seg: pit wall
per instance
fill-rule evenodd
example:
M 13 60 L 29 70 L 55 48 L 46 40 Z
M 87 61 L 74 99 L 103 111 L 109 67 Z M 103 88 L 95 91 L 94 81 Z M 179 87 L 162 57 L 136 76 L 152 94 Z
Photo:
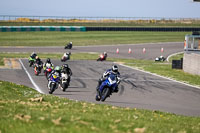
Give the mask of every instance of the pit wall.
M 200 75 L 200 54 L 198 53 L 184 53 L 183 62 L 183 70 L 188 73 L 196 75 Z

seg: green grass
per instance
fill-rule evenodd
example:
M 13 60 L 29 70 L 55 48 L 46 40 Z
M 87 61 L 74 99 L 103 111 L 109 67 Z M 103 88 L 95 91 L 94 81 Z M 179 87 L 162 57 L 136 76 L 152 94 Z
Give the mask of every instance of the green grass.
M 61 98 L 51 95 L 46 95 L 40 94 L 34 90 L 30 88 L 21 85 L 17 85 L 12 83 L 0 81 L 0 132 L 5 133 L 49 133 L 53 133 L 57 132 L 62 133 L 67 132 L 72 133 L 76 132 L 87 133 L 95 133 L 93 132 L 102 133 L 112 133 L 118 132 L 123 133 L 136 132 L 136 130 L 144 130 L 144 132 L 153 132 L 157 133 L 170 132 L 179 132 L 183 133 L 187 132 L 198 133 L 200 130 L 200 117 L 189 117 L 156 111 L 152 111 L 137 109 L 124 108 L 116 107 L 108 105 L 102 105 L 90 103 L 74 101 L 69 100 L 65 98 Z
M 68 42 L 72 41 L 74 46 L 98 45 L 102 45 L 129 44 L 148 43 L 165 42 L 183 42 L 186 34 L 192 34 L 189 32 L 132 32 L 126 31 L 128 32 L 122 31 L 115 32 L 109 31 L 104 31 L 98 32 L 92 31 L 90 32 L 0 32 L 0 46 L 63 46 L 67 44 Z
M 71 60 L 85 60 L 89 59 L 92 60 L 96 60 L 98 58 L 99 54 L 95 54 L 95 53 L 91 55 L 92 54 L 84 53 L 72 53 L 70 57 Z M 4 65 L 4 61 L 2 60 L 5 58 L 30 58 L 28 57 L 32 54 L 30 53 L 11 53 L 13 54 L 7 53 L 0 53 L 0 65 Z M 40 58 L 44 60 L 48 58 L 54 59 L 58 59 L 60 60 L 63 55 L 64 54 L 56 54 L 42 53 L 38 53 L 38 55 Z
M 172 69 L 172 65 L 170 61 L 170 63 L 164 62 L 157 62 L 149 60 L 145 60 L 127 59 L 110 59 L 110 61 L 121 62 L 122 62 L 126 65 L 139 69 L 143 70 L 160 75 L 166 77 L 177 80 L 177 81 L 181 81 L 189 84 L 194 85 L 200 86 L 200 76 L 198 75 L 193 75 L 185 72 L 181 69 Z M 175 59 L 178 59 L 178 57 L 175 57 Z

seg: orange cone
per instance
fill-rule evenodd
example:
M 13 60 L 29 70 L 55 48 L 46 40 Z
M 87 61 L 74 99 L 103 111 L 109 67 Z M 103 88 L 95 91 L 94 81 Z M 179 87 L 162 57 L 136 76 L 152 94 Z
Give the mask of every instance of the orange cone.
M 161 52 L 164 52 L 164 48 L 161 48 Z
M 128 53 L 130 54 L 132 52 L 131 48 L 129 48 Z
M 116 52 L 118 55 L 119 51 L 119 48 L 117 48 Z
M 146 53 L 146 49 L 144 47 L 143 49 L 143 53 Z

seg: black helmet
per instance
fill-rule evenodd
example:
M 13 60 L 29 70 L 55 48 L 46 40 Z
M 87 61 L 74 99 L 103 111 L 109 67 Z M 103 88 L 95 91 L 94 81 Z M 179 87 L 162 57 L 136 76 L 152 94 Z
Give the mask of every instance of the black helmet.
M 69 67 L 68 64 L 63 64 L 62 67 L 64 68 L 68 68 Z
M 118 72 L 118 68 L 117 65 L 113 65 L 112 68 L 113 73 L 114 72 Z
M 47 58 L 46 62 L 49 63 L 51 63 L 50 58 Z

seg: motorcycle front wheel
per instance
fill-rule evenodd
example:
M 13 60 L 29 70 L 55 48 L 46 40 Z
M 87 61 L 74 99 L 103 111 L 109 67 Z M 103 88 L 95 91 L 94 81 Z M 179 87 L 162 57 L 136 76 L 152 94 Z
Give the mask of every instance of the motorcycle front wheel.
M 110 94 L 110 89 L 106 87 L 106 88 L 103 89 L 101 96 L 101 100 L 102 102 L 106 100 L 106 99 Z

